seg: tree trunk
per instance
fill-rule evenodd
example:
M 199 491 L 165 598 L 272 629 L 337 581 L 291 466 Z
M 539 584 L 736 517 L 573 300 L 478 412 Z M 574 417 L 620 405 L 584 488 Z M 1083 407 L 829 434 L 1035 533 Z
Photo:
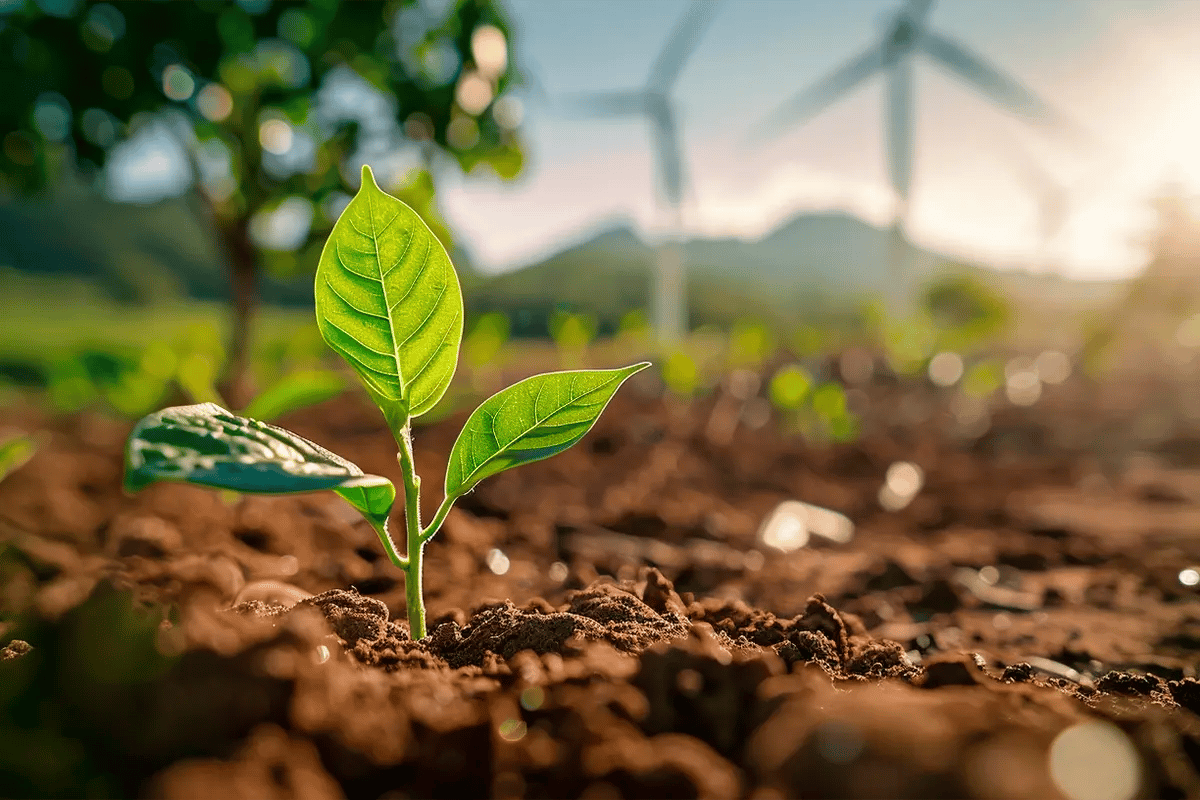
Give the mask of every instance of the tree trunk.
M 222 381 L 221 392 L 226 401 L 236 409 L 244 407 L 253 396 L 249 372 L 252 349 L 251 337 L 253 320 L 259 304 L 257 255 L 249 236 L 249 219 L 241 219 L 229 225 L 223 234 L 230 263 L 232 313 L 232 327 L 224 376 Z

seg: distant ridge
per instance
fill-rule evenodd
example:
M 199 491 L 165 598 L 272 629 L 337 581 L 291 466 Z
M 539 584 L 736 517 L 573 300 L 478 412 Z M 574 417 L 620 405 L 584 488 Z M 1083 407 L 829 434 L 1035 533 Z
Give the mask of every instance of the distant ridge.
M 88 280 L 113 297 L 130 300 L 149 299 L 163 291 L 208 299 L 227 298 L 227 272 L 203 225 L 183 198 L 145 206 L 134 206 L 91 198 L 32 204 L 0 204 L 0 265 L 24 272 L 68 275 Z M 889 289 L 888 253 L 890 232 L 841 211 L 798 214 L 755 240 L 701 236 L 681 243 L 688 272 L 692 327 L 706 323 L 725 324 L 751 315 L 792 327 L 800 318 L 837 308 L 845 309 Z M 549 317 L 557 308 L 596 314 L 603 332 L 612 332 L 625 312 L 649 307 L 655 251 L 627 224 L 613 224 L 525 267 L 495 276 L 471 270 L 466 254 L 456 254 L 470 315 L 495 310 L 509 314 L 517 335 L 545 336 Z M 993 270 L 963 263 L 951 256 L 918 248 L 904 289 L 915 292 L 946 267 L 973 273 L 994 284 L 1018 303 L 1069 308 L 1097 308 L 1113 295 L 1115 282 L 1079 282 L 1052 275 Z M 266 302 L 304 305 L 312 302 L 311 274 L 301 267 L 294 278 L 264 276 L 262 287 Z
M 681 243 L 688 272 L 692 326 L 706 322 L 725 323 L 746 315 L 787 319 L 806 308 L 836 299 L 844 303 L 885 290 L 891 280 L 888 268 L 889 233 L 845 213 L 827 212 L 795 217 L 755 241 L 731 238 L 697 238 Z M 477 281 L 470 293 L 473 307 L 506 312 L 514 317 L 519 333 L 535 334 L 540 320 L 557 308 L 586 310 L 599 316 L 603 327 L 613 326 L 624 312 L 648 306 L 655 252 L 627 225 L 615 225 L 521 269 Z M 936 265 L 949 259 L 918 248 L 914 261 L 919 271 L 908 279 L 909 289 L 925 281 Z

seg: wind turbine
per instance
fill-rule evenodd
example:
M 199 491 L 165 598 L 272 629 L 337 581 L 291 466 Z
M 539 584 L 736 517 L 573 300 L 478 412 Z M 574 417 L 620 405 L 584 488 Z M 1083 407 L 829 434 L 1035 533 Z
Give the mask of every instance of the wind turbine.
M 652 132 L 662 198 L 669 210 L 672 235 L 656 249 L 656 279 L 653 297 L 653 317 L 655 328 L 662 343 L 671 344 L 683 339 L 687 329 L 687 303 L 685 269 L 677 239 L 682 230 L 682 204 L 687 181 L 675 105 L 671 92 L 688 59 L 694 51 L 720 3 L 706 0 L 697 0 L 689 4 L 654 62 L 647 83 L 637 89 L 592 94 L 577 98 L 572 105 L 590 116 L 613 117 L 643 116 L 649 122 Z
M 761 124 L 758 134 L 771 137 L 777 136 L 786 128 L 803 122 L 847 94 L 876 73 L 886 73 L 885 117 L 888 171 L 896 202 L 889 258 L 897 301 L 903 303 L 901 284 L 908 275 L 912 251 L 906 235 L 912 179 L 914 124 L 913 93 L 913 58 L 921 52 L 955 76 L 1009 111 L 1035 121 L 1062 123 L 1061 119 L 1039 97 L 965 46 L 932 30 L 927 23 L 934 0 L 909 0 L 887 24 L 884 35 L 858 55 L 796 95 L 780 107 Z

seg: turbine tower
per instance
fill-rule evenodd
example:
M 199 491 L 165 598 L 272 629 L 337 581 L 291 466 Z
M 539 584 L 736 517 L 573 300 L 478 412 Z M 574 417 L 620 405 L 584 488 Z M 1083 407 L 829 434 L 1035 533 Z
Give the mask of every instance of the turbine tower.
M 669 218 L 672 234 L 656 249 L 656 272 L 653 296 L 653 322 L 661 343 L 670 344 L 680 341 L 687 332 L 687 301 L 685 268 L 677 239 L 682 231 L 682 204 L 687 181 L 675 105 L 671 92 L 688 59 L 694 51 L 720 3 L 707 0 L 696 0 L 690 3 L 654 62 L 647 83 L 639 89 L 591 94 L 575 99 L 574 107 L 590 116 L 615 117 L 642 116 L 649 122 L 652 132 L 661 193 Z
M 909 0 L 888 23 L 884 35 L 858 55 L 785 102 L 759 126 L 760 135 L 774 138 L 791 126 L 798 125 L 840 99 L 876 73 L 885 73 L 887 82 L 884 110 L 888 173 L 896 201 L 889 258 L 894 295 L 893 300 L 903 306 L 903 282 L 910 277 L 912 249 L 906 234 L 912 176 L 914 141 L 913 56 L 923 53 L 949 72 L 1007 110 L 1034 121 L 1063 124 L 1061 119 L 1035 94 L 963 45 L 934 31 L 927 22 L 934 0 Z

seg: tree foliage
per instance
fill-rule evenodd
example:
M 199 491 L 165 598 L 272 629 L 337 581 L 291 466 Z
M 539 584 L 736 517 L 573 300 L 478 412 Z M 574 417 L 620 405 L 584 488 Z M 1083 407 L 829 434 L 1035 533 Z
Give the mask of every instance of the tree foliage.
M 255 210 L 280 194 L 299 193 L 318 202 L 343 185 L 343 161 L 364 145 L 377 149 L 401 137 L 413 143 L 429 142 L 453 156 L 466 171 L 483 161 L 508 178 L 521 168 L 517 133 L 487 99 L 500 96 L 518 80 L 509 52 L 510 24 L 493 0 L 461 0 L 439 17 L 430 2 L 253 2 L 85 3 L 66 0 L 28 0 L 4 6 L 0 24 L 0 136 L 3 141 L 3 178 L 10 188 L 31 192 L 58 178 L 64 167 L 78 162 L 85 176 L 93 175 L 116 143 L 164 109 L 181 111 L 201 143 L 215 141 L 227 151 L 237 185 L 226 197 L 215 191 L 221 210 L 234 216 Z M 319 89 L 360 80 L 379 91 L 393 113 L 394 128 L 364 117 L 364 109 L 323 102 Z M 289 134 L 312 141 L 312 156 L 299 166 L 272 153 Z
M 520 172 L 519 103 L 504 95 L 519 83 L 509 24 L 497 0 L 393 0 L 385 2 L 334 0 L 270 0 L 84 3 L 79 0 L 0 0 L 0 195 L 34 193 L 65 178 L 96 184 L 116 146 L 149 125 L 162 124 L 185 149 L 200 204 L 227 257 L 234 314 L 226 377 L 232 398 L 245 400 L 250 329 L 262 266 L 282 275 L 316 265 L 321 243 L 350 196 L 344 190 L 358 182 L 358 163 L 391 161 L 392 169 L 380 171 L 381 183 L 427 215 L 444 244 L 450 238 L 434 212 L 430 166 L 449 157 L 465 172 L 484 164 L 506 179 Z M 280 212 L 287 212 L 290 236 L 270 236 Z M 409 153 L 407 175 L 396 154 Z

